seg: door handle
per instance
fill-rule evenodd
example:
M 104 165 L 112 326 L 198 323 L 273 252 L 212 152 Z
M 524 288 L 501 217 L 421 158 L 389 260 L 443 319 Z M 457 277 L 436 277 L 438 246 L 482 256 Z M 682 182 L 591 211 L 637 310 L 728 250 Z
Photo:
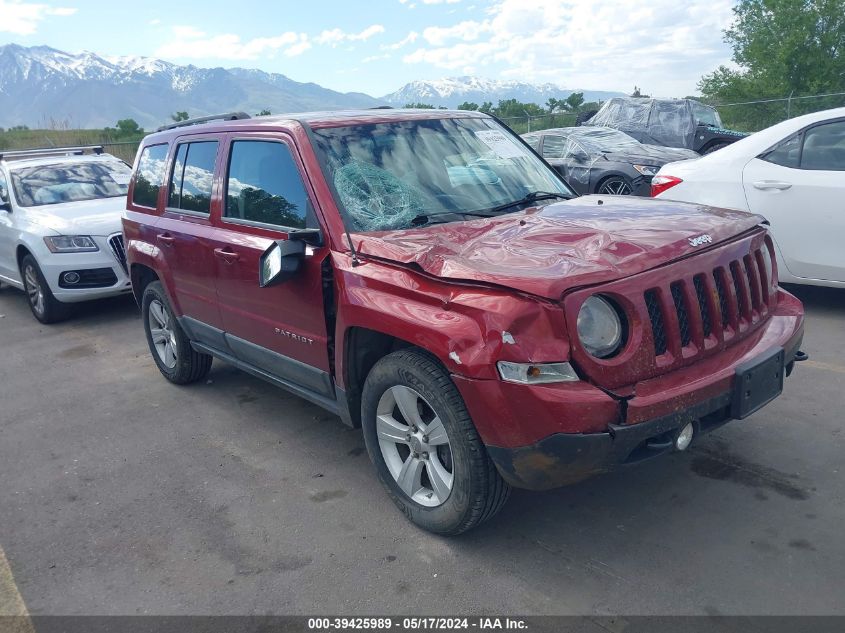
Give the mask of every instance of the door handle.
M 752 184 L 756 189 L 763 190 L 767 190 L 771 189 L 778 190 L 786 190 L 792 187 L 791 183 L 779 181 L 757 181 Z
M 169 234 L 165 233 L 157 236 L 157 241 L 164 246 L 168 247 L 172 247 L 175 242 L 175 238 Z
M 215 248 L 214 251 L 215 256 L 224 261 L 228 264 L 232 264 L 239 259 L 239 254 L 235 252 L 227 250 L 223 248 Z

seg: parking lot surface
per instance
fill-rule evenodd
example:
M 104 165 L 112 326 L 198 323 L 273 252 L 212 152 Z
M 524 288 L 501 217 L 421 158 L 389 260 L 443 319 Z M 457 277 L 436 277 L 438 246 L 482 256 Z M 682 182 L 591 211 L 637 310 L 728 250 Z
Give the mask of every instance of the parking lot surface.
M 841 591 L 845 583 L 843 424 L 845 420 L 845 291 L 794 287 L 808 309 L 805 349 L 811 356 L 787 381 L 783 397 L 745 421 L 736 421 L 697 441 L 689 451 L 546 493 L 516 491 L 500 516 L 474 531 L 452 540 L 429 535 L 410 525 L 382 491 L 369 462 L 360 433 L 311 404 L 216 361 L 206 383 L 179 388 L 163 380 L 151 359 L 132 297 L 86 305 L 72 321 L 45 327 L 31 317 L 23 292 L 0 290 L 0 562 L 4 551 L 19 594 L 31 614 L 722 614 L 845 614 Z

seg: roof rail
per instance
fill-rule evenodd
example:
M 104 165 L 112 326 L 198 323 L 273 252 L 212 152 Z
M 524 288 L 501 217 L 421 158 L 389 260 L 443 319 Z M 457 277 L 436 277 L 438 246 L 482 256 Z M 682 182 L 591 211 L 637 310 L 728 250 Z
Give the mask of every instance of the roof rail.
M 159 127 L 156 131 L 159 132 L 167 130 L 190 126 L 218 120 L 234 120 L 251 119 L 250 115 L 244 112 L 231 112 L 220 114 L 188 119 Z
M 81 155 L 90 152 L 94 154 L 99 155 L 105 151 L 103 145 L 93 145 L 91 146 L 81 146 L 50 148 L 41 148 L 18 150 L 0 150 L 0 160 L 19 159 L 54 156 L 71 155 Z

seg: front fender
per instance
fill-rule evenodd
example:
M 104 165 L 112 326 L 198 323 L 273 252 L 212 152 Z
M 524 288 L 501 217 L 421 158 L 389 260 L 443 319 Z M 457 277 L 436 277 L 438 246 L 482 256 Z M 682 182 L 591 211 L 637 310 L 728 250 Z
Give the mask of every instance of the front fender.
M 345 341 L 347 332 L 354 327 L 366 328 L 410 343 L 436 356 L 450 373 L 476 379 L 495 379 L 497 360 L 521 362 L 557 362 L 569 359 L 569 346 L 562 308 L 552 302 L 505 289 L 476 284 L 448 282 L 404 266 L 370 260 L 353 267 L 348 255 L 335 253 L 333 257 L 338 293 L 337 341 Z M 344 357 L 339 353 L 336 370 L 338 381 L 345 375 Z

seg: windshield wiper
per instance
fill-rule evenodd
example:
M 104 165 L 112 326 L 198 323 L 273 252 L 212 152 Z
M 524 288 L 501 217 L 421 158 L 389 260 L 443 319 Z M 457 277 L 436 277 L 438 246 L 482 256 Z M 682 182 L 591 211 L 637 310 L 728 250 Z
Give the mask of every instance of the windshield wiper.
M 486 210 L 490 213 L 498 213 L 513 207 L 541 200 L 552 199 L 558 198 L 559 199 L 569 200 L 573 197 L 559 193 L 536 191 L 538 192 L 532 192 L 518 200 L 496 206 Z
M 493 217 L 493 213 L 489 211 L 482 212 L 470 211 L 446 211 L 442 212 L 427 214 L 421 214 L 414 217 L 411 221 L 411 225 L 415 227 L 433 223 L 437 221 L 449 221 L 447 220 L 437 220 L 437 218 L 442 218 L 445 216 L 462 216 L 485 217 Z

